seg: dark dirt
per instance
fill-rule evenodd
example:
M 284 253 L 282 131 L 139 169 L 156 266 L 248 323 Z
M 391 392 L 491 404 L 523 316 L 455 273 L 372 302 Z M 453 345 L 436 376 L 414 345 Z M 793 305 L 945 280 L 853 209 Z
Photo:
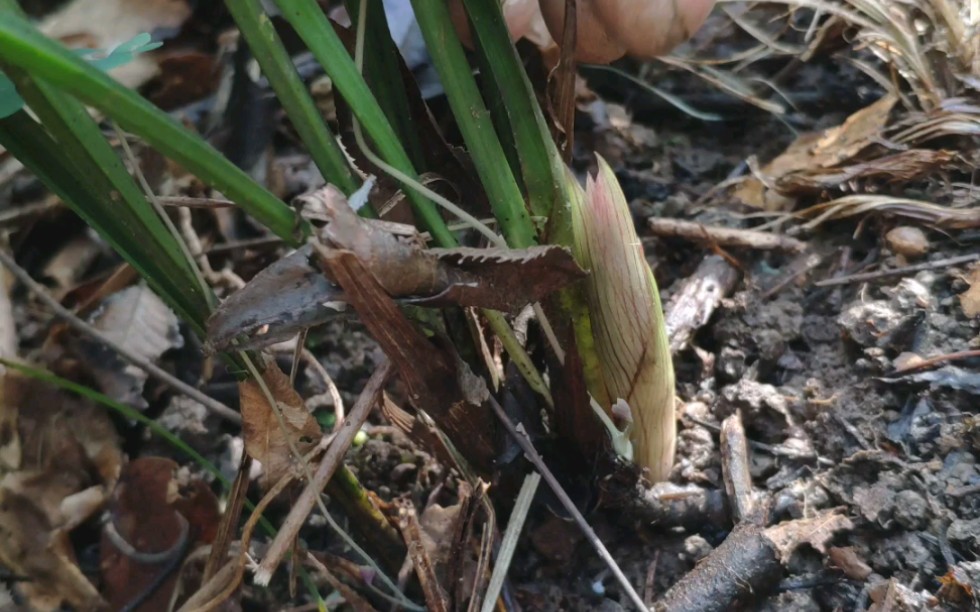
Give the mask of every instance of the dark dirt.
M 786 559 L 776 587 L 750 603 L 754 610 L 864 610 L 889 579 L 919 595 L 922 601 L 941 601 L 950 609 L 971 609 L 941 589 L 944 577 L 955 568 L 962 577 L 980 575 L 980 469 L 976 466 L 980 440 L 971 410 L 975 395 L 957 388 L 955 373 L 937 383 L 884 379 L 902 353 L 945 354 L 975 347 L 979 323 L 964 316 L 957 299 L 964 269 L 942 269 L 868 283 L 819 288 L 812 283 L 833 274 L 843 244 L 862 256 L 878 254 L 884 267 L 902 265 L 874 234 L 890 226 L 887 219 L 872 219 L 861 240 L 851 241 L 854 223 L 832 223 L 809 236 L 812 250 L 824 254 L 823 264 L 778 290 L 779 284 L 798 269 L 789 257 L 734 251 L 745 277 L 712 318 L 677 359 L 678 385 L 684 404 L 680 419 L 678 459 L 671 481 L 716 490 L 722 487 L 717 428 L 725 417 L 739 411 L 752 444 L 750 467 L 754 485 L 770 502 L 770 525 L 840 507 L 854 522 L 854 529 L 835 538 L 833 544 L 869 566 L 870 574 L 859 580 L 848 576 L 823 553 L 805 546 Z M 640 223 L 650 214 L 737 225 L 742 210 L 720 202 L 695 203 L 700 196 L 735 169 L 746 155 L 776 152 L 793 137 L 782 123 L 756 114 L 739 128 L 701 125 L 679 117 L 656 126 L 631 124 L 621 129 L 595 126 L 580 139 L 599 150 L 619 151 L 617 171 Z M 510 573 L 516 600 L 528 610 L 617 610 L 629 608 L 606 569 L 575 526 L 540 505 L 533 508 Z M 588 517 L 634 585 L 646 585 L 646 594 L 655 600 L 725 539 L 732 523 L 667 529 L 637 521 L 622 509 L 599 509 Z M 423 492 L 450 475 L 433 467 L 428 456 L 381 435 L 353 454 L 354 470 L 385 499 L 404 491 L 420 502 Z M 686 244 L 650 238 L 647 247 L 665 297 L 708 250 Z M 930 232 L 934 245 L 926 260 L 955 256 L 968 251 L 943 235 Z M 351 367 L 368 376 L 353 359 L 326 365 L 342 381 Z M 327 342 L 349 343 L 328 332 Z M 334 328 L 343 339 L 350 329 Z M 971 361 L 957 364 L 969 372 Z
M 718 429 L 725 417 L 739 413 L 751 443 L 750 469 L 754 486 L 768 502 L 770 525 L 839 508 L 855 525 L 830 543 L 870 570 L 859 577 L 814 547 L 802 546 L 786 559 L 774 587 L 747 606 L 759 610 L 866 610 L 889 587 L 906 591 L 905 600 L 967 611 L 976 603 L 963 593 L 980 587 L 980 418 L 977 414 L 976 358 L 942 364 L 930 377 L 894 376 L 908 352 L 929 357 L 977 348 L 979 322 L 964 315 L 957 296 L 965 289 L 962 266 L 821 289 L 813 282 L 852 271 L 855 262 L 869 261 L 888 268 L 905 262 L 887 250 L 882 236 L 895 223 L 885 217 L 830 223 L 805 236 L 822 261 L 803 275 L 793 257 L 742 251 L 728 253 L 743 274 L 742 281 L 676 360 L 680 400 L 678 458 L 670 481 L 715 493 L 723 488 Z M 745 227 L 744 210 L 711 189 L 726 178 L 745 172 L 746 157 L 772 158 L 794 139 L 793 127 L 756 110 L 726 102 L 730 119 L 709 125 L 670 109 L 650 108 L 638 92 L 604 81 L 597 90 L 611 100 L 628 100 L 638 112 L 635 122 L 621 106 L 598 102 L 580 117 L 575 165 L 581 173 L 591 166 L 593 150 L 610 160 L 624 187 L 665 299 L 712 249 L 649 236 L 643 220 L 653 215 Z M 578 529 L 540 502 L 533 507 L 510 572 L 510 598 L 526 610 L 622 610 L 630 605 Z M 685 520 L 686 528 L 650 524 L 622 508 L 600 507 L 587 517 L 630 580 L 653 602 L 723 542 L 733 527 L 731 521 Z M 452 504 L 459 478 L 392 428 L 374 419 L 366 442 L 350 452 L 349 464 L 364 485 L 386 501 L 407 494 L 420 510 L 433 498 Z M 312 332 L 310 345 L 350 406 L 378 360 L 377 348 L 356 322 L 334 322 Z M 234 431 L 205 417 L 199 407 L 161 396 L 149 412 L 207 456 L 223 456 L 230 474 L 242 449 Z M 818 95 L 791 123 L 807 129 L 836 123 L 868 101 L 858 94 L 848 101 L 829 94 L 822 102 Z M 933 244 L 926 261 L 970 253 L 976 238 L 951 236 L 925 229 Z M 16 310 L 23 349 L 36 348 L 44 340 L 37 314 L 21 300 Z M 304 398 L 326 391 L 318 378 L 302 368 L 298 387 Z M 230 393 L 230 377 L 218 378 L 209 392 Z M 142 444 L 141 452 L 167 453 L 159 443 Z M 13 187 L 34 198 L 23 178 Z M 800 75 L 803 84 L 817 79 L 811 71 Z M 853 92 L 867 85 L 857 80 Z
M 968 380 L 975 360 L 931 383 L 886 378 L 901 354 L 938 355 L 975 348 L 979 323 L 964 316 L 958 300 L 965 268 L 943 268 L 910 276 L 820 289 L 812 284 L 831 275 L 845 245 L 861 256 L 878 255 L 884 268 L 907 263 L 886 250 L 880 237 L 892 222 L 871 217 L 859 240 L 852 240 L 853 222 L 823 226 L 809 237 L 812 251 L 823 254 L 823 264 L 778 290 L 778 285 L 797 269 L 788 258 L 748 252 L 731 253 L 745 274 L 735 293 L 726 299 L 711 320 L 677 361 L 679 391 L 685 405 L 681 415 L 677 464 L 671 481 L 716 489 L 722 487 L 717 428 L 725 417 L 739 411 L 753 446 L 750 467 L 754 484 L 770 500 L 771 524 L 840 507 L 853 519 L 856 528 L 835 538 L 833 545 L 850 551 L 870 567 L 871 574 L 860 580 L 850 579 L 823 554 L 805 546 L 786 560 L 778 587 L 755 600 L 750 607 L 766 610 L 865 610 L 889 579 L 947 609 L 971 609 L 974 604 L 941 590 L 952 570 L 976 580 L 980 501 L 973 391 Z M 640 224 L 650 214 L 744 227 L 737 217 L 746 211 L 717 198 L 699 204 L 698 198 L 749 155 L 778 152 L 793 136 L 779 121 L 751 114 L 741 125 L 703 126 L 677 117 L 650 125 L 598 128 L 586 140 L 598 150 L 617 150 L 617 170 Z M 542 514 L 532 521 L 526 555 L 512 573 L 520 599 L 531 609 L 618 609 L 625 604 L 594 554 L 570 525 L 556 526 L 556 519 Z M 619 510 L 599 511 L 590 517 L 634 584 L 653 586 L 648 593 L 656 598 L 724 540 L 730 525 L 704 525 L 700 530 L 665 529 L 624 520 Z M 664 295 L 707 251 L 686 244 L 651 238 L 646 244 Z M 927 261 L 970 253 L 968 246 L 928 229 L 933 245 Z

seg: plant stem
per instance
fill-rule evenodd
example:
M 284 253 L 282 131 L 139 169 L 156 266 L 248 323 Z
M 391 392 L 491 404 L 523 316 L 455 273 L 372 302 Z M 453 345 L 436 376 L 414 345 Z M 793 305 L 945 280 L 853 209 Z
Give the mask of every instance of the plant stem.
M 327 127 L 299 76 L 271 21 L 262 9 L 260 0 L 226 0 L 225 5 L 237 24 L 282 105 L 326 181 L 338 187 L 347 196 L 357 189 L 357 183 L 352 174 L 342 151 Z
M 441 78 L 452 110 L 481 180 L 485 187 L 500 228 L 510 247 L 523 248 L 535 244 L 537 239 L 520 190 L 504 153 L 487 109 L 477 87 L 461 44 L 457 38 L 445 1 L 411 0 L 416 16 L 434 65 Z
M 17 66 L 36 79 L 41 79 L 91 105 L 117 121 L 124 129 L 139 136 L 162 153 L 181 164 L 207 184 L 220 191 L 273 232 L 294 246 L 300 244 L 309 226 L 298 221 L 293 211 L 280 200 L 256 183 L 243 171 L 235 166 L 197 135 L 192 133 L 145 99 L 38 32 L 31 24 L 11 10 L 0 8 L 0 59 L 10 65 Z
M 547 218 L 559 194 L 558 184 L 563 177 L 563 164 L 518 53 L 511 40 L 498 0 L 463 0 L 475 37 L 479 51 L 485 58 L 484 63 L 493 81 L 495 95 L 499 95 L 508 116 L 532 213 Z
M 374 143 L 383 158 L 392 166 L 411 177 L 418 176 L 390 123 L 356 67 L 348 52 L 320 7 L 315 0 L 275 0 L 283 14 L 333 81 L 335 87 L 343 97 Z M 422 224 L 431 234 L 437 243 L 446 247 L 455 246 L 456 242 L 434 204 L 417 192 L 411 184 L 406 184 L 407 195 Z
M 400 53 L 392 38 L 383 6 L 377 5 L 375 10 L 367 11 L 365 30 L 366 47 L 369 51 L 363 58 L 365 66 L 361 72 L 407 152 L 415 168 L 421 172 L 426 171 L 425 156 L 415 118 L 412 114 L 407 87 L 416 87 L 413 81 L 408 83 L 402 74 Z M 346 5 L 354 28 L 360 28 L 360 10 L 361 0 L 346 0 Z

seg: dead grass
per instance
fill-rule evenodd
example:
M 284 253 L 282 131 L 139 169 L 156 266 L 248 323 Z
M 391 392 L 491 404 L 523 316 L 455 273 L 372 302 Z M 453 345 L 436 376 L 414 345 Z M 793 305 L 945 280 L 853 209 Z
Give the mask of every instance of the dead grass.
M 745 205 L 774 212 L 797 210 L 803 205 L 812 207 L 798 213 L 809 218 L 810 230 L 823 220 L 867 212 L 890 212 L 946 227 L 962 225 L 964 211 L 921 200 L 921 193 L 939 193 L 938 185 L 948 186 L 942 204 L 961 209 L 978 197 L 971 171 L 980 160 L 980 0 L 779 0 L 771 2 L 744 2 L 720 0 L 712 33 L 666 61 L 671 65 L 689 70 L 712 85 L 755 106 L 782 116 L 793 103 L 781 90 L 781 82 L 803 63 L 822 56 L 853 66 L 871 78 L 884 92 L 883 100 L 894 100 L 885 108 L 873 105 L 857 112 L 841 124 L 818 133 L 803 134 L 780 156 L 763 166 L 750 159 L 751 173 L 734 192 Z M 767 74 L 761 60 L 783 59 L 785 67 L 776 74 Z M 742 44 L 733 48 L 731 31 L 741 31 Z M 965 188 L 949 188 L 957 180 L 967 181 Z M 920 193 L 917 197 L 905 192 L 912 186 Z

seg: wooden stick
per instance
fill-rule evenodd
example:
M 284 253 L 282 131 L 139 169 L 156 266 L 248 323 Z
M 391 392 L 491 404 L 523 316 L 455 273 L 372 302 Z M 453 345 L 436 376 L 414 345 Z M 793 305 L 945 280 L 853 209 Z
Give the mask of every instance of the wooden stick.
M 679 238 L 700 243 L 709 243 L 724 247 L 745 248 L 756 250 L 772 250 L 792 252 L 803 252 L 808 244 L 797 239 L 773 233 L 755 230 L 714 226 L 709 226 L 696 222 L 654 217 L 647 220 L 649 227 L 654 234 L 661 237 Z
M 694 273 L 682 282 L 680 289 L 674 293 L 665 310 L 665 324 L 669 338 L 671 354 L 675 354 L 687 345 L 697 330 L 707 323 L 721 299 L 732 291 L 739 278 L 738 271 L 721 257 L 717 255 L 710 255 L 705 258 Z
M 823 287 L 869 281 L 892 276 L 905 275 L 922 271 L 940 268 L 944 268 L 980 260 L 980 252 L 966 255 L 938 260 L 904 267 L 850 275 L 827 279 L 814 283 L 818 287 Z
M 631 584 L 608 550 L 591 527 L 539 455 L 527 436 L 514 425 L 498 401 L 491 395 L 487 400 L 501 422 L 523 451 L 526 457 L 540 474 L 559 500 L 565 509 L 573 518 L 586 538 L 609 568 L 632 603 L 643 612 L 649 611 L 641 597 Z
M 294 504 L 255 573 L 255 584 L 262 586 L 267 585 L 315 505 L 318 498 L 340 465 L 346 452 L 363 423 L 379 400 L 384 386 L 392 371 L 392 366 L 390 360 L 384 359 L 379 365 L 368 381 L 354 406 L 344 421 L 343 427 L 338 431 L 326 451 L 313 477 Z
M 721 427 L 721 456 L 723 480 L 735 523 L 745 520 L 761 525 L 761 514 L 756 507 L 749 467 L 749 453 L 746 435 L 740 414 L 736 413 L 724 420 Z

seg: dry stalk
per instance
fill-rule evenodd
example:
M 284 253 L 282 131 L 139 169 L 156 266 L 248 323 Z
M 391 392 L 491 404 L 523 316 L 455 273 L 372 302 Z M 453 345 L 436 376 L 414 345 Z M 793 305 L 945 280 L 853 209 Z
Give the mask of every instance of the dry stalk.
M 293 506 L 255 573 L 255 583 L 262 585 L 267 585 L 273 573 L 280 563 L 315 505 L 321 493 L 341 463 L 346 452 L 360 427 L 379 400 L 383 387 L 392 370 L 391 363 L 385 359 L 375 370 L 345 421 L 343 427 L 336 434 L 314 474 Z

